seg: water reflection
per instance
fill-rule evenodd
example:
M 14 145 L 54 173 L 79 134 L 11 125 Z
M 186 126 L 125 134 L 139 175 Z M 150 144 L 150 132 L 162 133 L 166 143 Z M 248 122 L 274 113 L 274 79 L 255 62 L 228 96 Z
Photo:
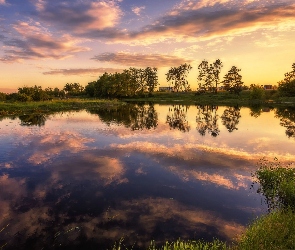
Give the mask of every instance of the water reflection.
M 223 125 L 226 127 L 229 132 L 233 132 L 234 130 L 238 130 L 237 126 L 239 122 L 240 117 L 241 119 L 240 108 L 238 107 L 229 107 L 225 109 L 221 117 Z
M 42 114 L 32 114 L 28 115 L 23 115 L 19 116 L 19 118 L 21 122 L 21 126 L 38 126 L 40 127 L 45 125 L 46 120 L 46 116 Z
M 100 119 L 107 124 L 110 125 L 111 123 L 122 124 L 126 127 L 131 128 L 132 130 L 155 129 L 158 124 L 158 116 L 153 104 L 146 105 L 144 104 L 130 104 L 126 105 L 122 105 L 114 107 L 113 106 L 106 108 L 100 108 L 96 110 L 91 110 L 90 113 L 99 115 Z
M 224 240 L 232 240 L 255 217 L 266 211 L 259 198 L 249 190 L 252 181 L 251 174 L 256 168 L 257 160 L 265 156 L 278 157 L 280 161 L 295 161 L 294 140 L 289 140 L 284 134 L 284 128 L 278 123 L 278 118 L 295 122 L 293 109 L 277 109 L 274 117 L 274 111 L 264 112 L 255 119 L 249 115 L 249 109 L 211 106 L 149 105 L 132 104 L 88 112 L 84 111 L 63 115 L 48 116 L 46 124 L 40 129 L 35 129 L 31 126 L 21 126 L 18 120 L 3 119 L 0 123 L 0 147 L 4 153 L 0 155 L 0 248 L 5 245 L 5 249 L 110 249 L 114 242 L 123 237 L 128 250 L 135 243 L 134 249 L 138 249 L 148 244 L 153 239 L 159 242 L 181 238 L 210 240 L 215 237 Z M 196 123 L 197 129 L 190 129 L 190 124 Z M 239 123 L 242 115 L 244 119 Z
M 198 112 L 196 117 L 197 127 L 197 131 L 203 136 L 208 132 L 211 136 L 215 137 L 219 135 L 220 131 L 218 125 L 218 120 L 219 116 L 217 114 L 218 106 L 206 105 L 204 106 L 197 106 Z
M 187 120 L 187 112 L 189 108 L 189 106 L 179 105 L 172 105 L 174 106 L 170 106 L 168 110 L 169 110 L 167 115 L 166 122 L 172 130 L 173 129 L 177 129 L 180 131 L 185 132 L 189 132 L 190 130 L 190 128 L 189 124 Z
M 285 132 L 289 139 L 290 138 L 295 138 L 295 108 L 293 107 L 286 107 L 288 108 L 282 107 L 280 107 L 276 109 L 275 113 L 276 117 L 280 119 L 280 125 L 286 128 L 286 130 Z

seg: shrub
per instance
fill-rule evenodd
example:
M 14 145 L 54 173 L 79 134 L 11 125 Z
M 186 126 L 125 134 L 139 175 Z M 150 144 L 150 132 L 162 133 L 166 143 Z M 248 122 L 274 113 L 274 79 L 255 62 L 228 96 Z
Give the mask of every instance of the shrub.
M 288 166 L 283 166 L 277 161 L 272 163 L 264 160 L 261 160 L 259 169 L 255 173 L 254 175 L 257 179 L 259 186 L 257 192 L 264 195 L 270 211 L 277 209 L 291 209 L 295 210 L 295 169 Z
M 258 85 L 254 85 L 251 87 L 250 94 L 250 100 L 264 100 L 265 98 L 265 92 L 264 88 Z

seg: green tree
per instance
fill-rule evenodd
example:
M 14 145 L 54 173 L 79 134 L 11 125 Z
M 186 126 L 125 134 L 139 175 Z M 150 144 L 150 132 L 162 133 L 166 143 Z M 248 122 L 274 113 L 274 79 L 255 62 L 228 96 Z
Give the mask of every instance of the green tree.
M 67 95 L 74 96 L 78 96 L 83 94 L 84 88 L 83 86 L 78 83 L 66 83 L 66 84 L 63 89 L 66 93 Z
M 186 79 L 189 72 L 192 68 L 190 64 L 185 64 L 187 63 L 183 64 L 178 67 L 171 67 L 169 71 L 166 74 L 166 78 L 167 82 L 172 81 L 172 84 L 175 91 L 178 92 L 182 90 L 187 91 L 191 88 L 190 87 L 187 80 Z
M 242 69 L 238 69 L 236 66 L 232 66 L 232 67 L 224 77 L 224 80 L 222 81 L 225 90 L 230 92 L 231 93 L 239 94 L 242 90 L 243 86 L 242 77 L 239 73 L 241 70 Z
M 41 86 L 34 85 L 36 86 L 32 87 L 29 87 L 25 86 L 21 88 L 18 88 L 18 95 L 19 93 L 18 99 L 22 101 L 31 101 L 29 100 L 38 101 L 42 101 L 47 100 L 49 99 L 49 95 L 43 90 Z

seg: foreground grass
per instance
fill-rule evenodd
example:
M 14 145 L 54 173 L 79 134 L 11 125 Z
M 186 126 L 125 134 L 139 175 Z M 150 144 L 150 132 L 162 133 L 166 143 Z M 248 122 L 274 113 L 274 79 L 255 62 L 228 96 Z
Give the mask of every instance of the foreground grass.
M 236 247 L 236 249 L 242 250 L 253 249 L 267 250 L 284 249 L 295 249 L 295 213 L 290 209 L 285 210 L 280 210 L 274 211 L 269 214 L 262 217 L 251 224 L 245 233 L 240 240 Z
M 229 249 L 225 243 L 221 241 L 217 240 L 215 240 L 211 242 L 205 242 L 200 240 L 196 241 L 188 241 L 178 240 L 174 242 L 166 242 L 165 244 L 161 246 L 157 246 L 153 240 L 150 245 L 147 249 L 148 250 L 225 250 Z M 112 249 L 113 250 L 129 250 L 129 248 L 125 247 L 122 241 L 119 241 L 121 242 L 115 244 Z
M 37 102 L 0 102 L 0 115 L 18 115 L 22 114 L 43 113 L 43 114 L 61 111 L 81 110 L 84 109 L 94 109 L 100 107 L 106 107 L 124 104 L 118 100 L 86 99 L 68 99 L 66 100 L 57 100 Z

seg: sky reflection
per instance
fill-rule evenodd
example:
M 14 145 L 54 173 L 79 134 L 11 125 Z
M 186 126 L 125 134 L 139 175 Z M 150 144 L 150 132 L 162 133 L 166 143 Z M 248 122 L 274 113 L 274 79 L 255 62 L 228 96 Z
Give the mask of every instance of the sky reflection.
M 68 246 L 73 249 L 88 246 L 100 246 L 109 247 L 123 236 L 127 245 L 135 243 L 139 247 L 149 243 L 153 239 L 159 242 L 179 238 L 198 238 L 211 239 L 215 237 L 225 240 L 232 240 L 256 216 L 267 211 L 265 206 L 261 204 L 261 199 L 250 187 L 252 181 L 251 174 L 255 171 L 258 160 L 264 157 L 271 159 L 276 157 L 282 162 L 294 162 L 294 139 L 285 135 L 285 127 L 280 124 L 277 111 L 262 112 L 260 116 L 250 116 L 251 110 L 244 108 L 239 109 L 239 123 L 235 122 L 236 129 L 230 131 L 221 118 L 225 112 L 237 112 L 226 107 L 181 107 L 180 113 L 172 106 L 146 106 L 127 109 L 132 112 L 128 117 L 122 115 L 116 120 L 115 112 L 91 112 L 86 111 L 49 115 L 42 125 L 23 126 L 23 120 L 17 118 L 11 119 L 3 119 L 0 123 L 0 147 L 2 151 L 0 162 L 0 230 L 0 242 L 8 249 L 31 249 L 46 247 Z M 212 121 L 219 130 L 218 136 L 212 136 L 211 131 L 200 134 L 197 125 L 200 121 L 208 127 Z M 190 130 L 182 130 L 166 122 L 168 114 L 175 119 L 184 119 Z M 139 109 L 141 116 L 136 113 Z

